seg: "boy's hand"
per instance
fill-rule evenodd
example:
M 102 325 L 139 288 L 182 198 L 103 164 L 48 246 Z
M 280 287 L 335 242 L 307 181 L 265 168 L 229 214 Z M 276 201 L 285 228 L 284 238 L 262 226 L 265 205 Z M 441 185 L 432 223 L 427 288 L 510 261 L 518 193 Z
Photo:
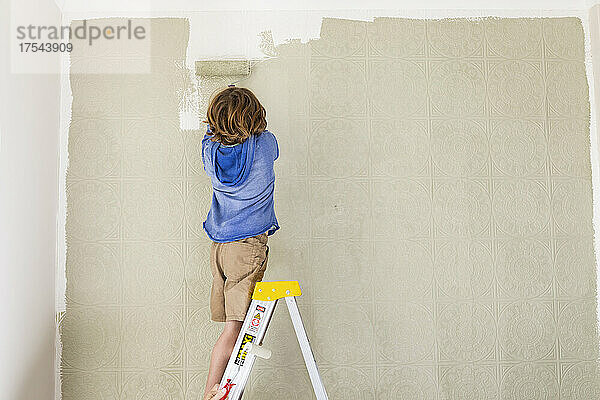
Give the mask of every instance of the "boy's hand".
M 205 397 L 204 400 L 219 400 L 224 396 L 226 392 L 225 389 L 223 389 L 219 390 L 219 385 L 215 384 Z

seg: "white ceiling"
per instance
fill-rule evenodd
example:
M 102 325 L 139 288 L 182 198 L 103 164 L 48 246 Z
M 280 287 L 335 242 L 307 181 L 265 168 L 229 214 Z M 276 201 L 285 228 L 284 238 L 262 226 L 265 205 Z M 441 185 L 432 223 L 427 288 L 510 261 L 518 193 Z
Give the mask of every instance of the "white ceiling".
M 584 10 L 599 2 L 600 0 L 421 0 L 417 2 L 413 0 L 285 0 L 254 0 L 250 2 L 246 0 L 132 0 L 125 1 L 120 0 L 54 0 L 64 12 L 87 13 L 109 13 L 113 15 L 117 12 L 122 13 L 141 13 L 165 11 L 193 11 L 242 10 L 254 11 L 261 10 L 306 10 L 379 9 L 469 9 L 486 10 L 509 9 L 536 10 Z

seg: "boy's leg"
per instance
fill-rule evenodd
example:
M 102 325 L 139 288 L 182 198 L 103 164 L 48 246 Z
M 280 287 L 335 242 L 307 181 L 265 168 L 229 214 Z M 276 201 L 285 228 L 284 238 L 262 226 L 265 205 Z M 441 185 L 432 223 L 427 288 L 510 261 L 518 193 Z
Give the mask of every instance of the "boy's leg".
M 267 233 L 224 244 L 214 244 L 211 254 L 211 265 L 213 269 L 213 286 L 211 290 L 211 312 L 213 321 L 226 321 L 223 332 L 213 347 L 205 391 L 205 398 L 215 384 L 220 383 L 246 315 L 255 283 L 262 280 L 267 264 L 268 256 Z M 226 247 L 228 251 L 223 251 Z
M 220 383 L 234 346 L 242 326 L 243 321 L 226 321 L 223 331 L 213 347 L 205 391 L 205 397 L 215 384 Z

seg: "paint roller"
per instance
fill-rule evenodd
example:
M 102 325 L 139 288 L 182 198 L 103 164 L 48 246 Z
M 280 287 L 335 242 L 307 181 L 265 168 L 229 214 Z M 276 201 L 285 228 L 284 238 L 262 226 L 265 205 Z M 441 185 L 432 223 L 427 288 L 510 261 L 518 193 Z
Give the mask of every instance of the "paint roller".
M 235 82 L 231 83 L 230 86 L 249 76 L 251 72 L 251 64 L 250 60 L 233 60 L 204 60 L 196 61 L 196 75 L 203 77 L 227 77 L 238 78 Z
M 234 86 L 239 82 L 249 77 L 253 66 L 267 60 L 231 59 L 208 59 L 206 60 L 197 60 L 195 63 L 195 75 L 201 79 L 207 77 L 209 81 L 211 78 L 230 79 L 234 80 L 228 86 Z M 200 129 L 200 119 L 198 115 L 199 107 L 199 94 L 198 90 L 193 90 L 183 94 L 179 111 L 180 117 L 180 128 L 183 130 L 196 130 Z M 204 119 L 202 122 L 207 123 Z
M 233 79 L 236 80 L 227 86 L 231 87 L 242 80 L 248 78 L 251 72 L 251 64 L 250 60 L 238 59 L 222 60 L 224 59 L 214 59 L 212 60 L 199 60 L 195 62 L 196 75 L 201 78 L 206 78 Z M 207 121 L 203 119 L 202 123 L 207 123 Z

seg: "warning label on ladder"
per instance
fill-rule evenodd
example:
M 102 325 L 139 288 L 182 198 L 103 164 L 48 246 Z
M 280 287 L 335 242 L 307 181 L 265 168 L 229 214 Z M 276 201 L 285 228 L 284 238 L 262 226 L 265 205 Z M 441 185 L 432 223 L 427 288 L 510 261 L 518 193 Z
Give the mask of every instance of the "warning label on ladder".
M 261 306 L 257 306 L 256 311 L 256 312 L 250 322 L 249 326 L 247 328 L 248 331 L 256 333 L 257 332 L 264 313 L 265 308 Z

